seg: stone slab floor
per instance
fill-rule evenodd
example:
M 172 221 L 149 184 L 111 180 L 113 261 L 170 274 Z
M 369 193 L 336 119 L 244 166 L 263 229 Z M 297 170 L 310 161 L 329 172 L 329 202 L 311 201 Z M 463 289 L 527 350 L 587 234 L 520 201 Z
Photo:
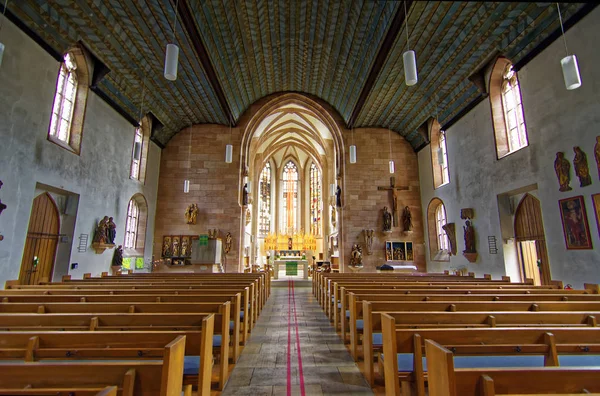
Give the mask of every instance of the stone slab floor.
M 282 278 L 272 282 L 272 292 L 233 371 L 223 392 L 222 396 L 262 395 L 374 395 L 369 386 L 313 295 L 310 281 Z

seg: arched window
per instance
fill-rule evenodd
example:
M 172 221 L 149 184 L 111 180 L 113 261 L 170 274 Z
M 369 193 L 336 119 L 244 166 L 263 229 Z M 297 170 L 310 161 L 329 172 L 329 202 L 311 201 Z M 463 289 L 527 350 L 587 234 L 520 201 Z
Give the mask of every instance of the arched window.
M 139 217 L 139 207 L 136 201 L 132 198 L 129 202 L 127 213 L 125 235 L 125 243 L 124 245 L 125 249 L 136 249 L 137 236 Z
M 520 149 L 528 146 L 528 141 L 520 88 L 517 73 L 514 69 L 512 63 L 506 58 L 500 57 L 496 61 L 490 75 L 489 89 L 495 138 L 497 153 L 499 159 Z
M 267 162 L 260 175 L 259 196 L 259 233 L 264 236 L 270 233 L 271 215 L 271 166 L 269 162 Z
M 130 178 L 133 179 L 139 180 L 140 176 L 141 157 L 143 146 L 143 139 L 142 135 L 141 126 L 135 129 L 134 141 L 132 153 L 132 157 L 130 174 Z
M 310 229 L 312 235 L 321 235 L 322 225 L 322 194 L 321 173 L 318 167 L 313 163 L 310 168 L 310 204 L 311 224 Z
M 438 198 L 433 198 L 429 204 L 427 211 L 427 222 L 430 256 L 431 261 L 449 261 L 449 254 L 450 248 L 448 238 L 442 227 L 447 223 L 446 212 L 443 202 Z
M 431 119 L 429 123 L 431 147 L 431 154 L 433 174 L 434 188 L 440 187 L 449 183 L 449 172 L 447 150 L 446 139 L 446 135 L 445 131 L 441 130 L 441 126 L 436 119 Z
M 84 52 L 81 47 L 74 47 L 65 54 L 58 73 L 56 88 L 47 139 L 79 155 L 80 150 L 83 122 L 88 90 L 89 81 L 89 73 Z
M 298 188 L 298 167 L 290 160 L 285 166 L 283 172 L 283 216 L 283 220 L 282 224 L 284 232 L 289 233 L 296 231 L 297 227 Z
M 439 165 L 441 169 L 442 181 L 442 185 L 447 184 L 449 181 L 448 160 L 447 156 L 446 137 L 445 131 L 440 131 L 439 138 L 439 148 L 438 159 Z

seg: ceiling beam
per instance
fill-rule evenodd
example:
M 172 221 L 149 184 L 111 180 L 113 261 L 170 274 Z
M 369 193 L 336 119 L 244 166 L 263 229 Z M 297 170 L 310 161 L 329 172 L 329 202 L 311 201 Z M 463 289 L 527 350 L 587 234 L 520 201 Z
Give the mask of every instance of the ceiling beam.
M 215 92 L 221 108 L 229 121 L 230 126 L 235 124 L 235 120 L 230 107 L 227 101 L 222 87 L 205 46 L 201 38 L 200 32 L 198 30 L 191 10 L 186 0 L 180 0 L 177 7 L 182 26 L 186 31 L 192 43 L 194 49 L 200 61 L 207 76 L 207 79 Z M 171 4 L 175 7 L 176 0 L 170 0 Z
M 355 106 L 348 121 L 348 128 L 354 128 L 357 119 L 362 110 L 379 74 L 381 71 L 385 62 L 388 57 L 391 50 L 403 25 L 406 18 L 405 12 L 405 8 L 402 4 L 398 9 L 384 40 L 378 53 Z M 410 10 L 413 0 L 405 0 L 406 6 L 406 11 Z

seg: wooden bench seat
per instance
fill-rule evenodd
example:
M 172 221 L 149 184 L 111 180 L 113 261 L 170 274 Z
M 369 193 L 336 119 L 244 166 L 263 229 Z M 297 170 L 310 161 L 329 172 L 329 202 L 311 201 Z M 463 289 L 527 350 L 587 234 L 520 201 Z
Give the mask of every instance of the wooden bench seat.
M 0 388 L 0 395 L 5 396 L 117 396 L 122 389 L 116 386 L 109 386 L 102 388 L 39 388 L 35 389 L 31 388 L 23 389 L 6 389 Z M 192 395 L 191 390 L 185 390 L 186 388 L 184 385 L 184 391 L 183 395 L 185 396 Z
M 526 394 L 531 395 L 536 394 L 579 393 L 600 392 L 600 367 L 586 367 L 572 368 L 554 367 L 520 368 L 455 368 L 455 362 L 452 352 L 435 342 L 429 339 L 425 340 L 428 369 L 429 396 L 491 396 L 499 394 L 506 395 Z M 396 388 L 386 389 L 386 395 L 400 395 L 400 390 Z

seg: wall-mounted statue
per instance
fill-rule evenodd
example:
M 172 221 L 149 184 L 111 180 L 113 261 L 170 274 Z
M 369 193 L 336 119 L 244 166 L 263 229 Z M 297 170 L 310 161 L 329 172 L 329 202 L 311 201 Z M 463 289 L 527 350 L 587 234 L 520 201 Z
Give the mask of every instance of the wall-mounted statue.
M 450 254 L 456 256 L 457 252 L 456 236 L 455 223 L 448 223 L 444 225 L 443 224 L 442 229 L 445 231 L 449 241 L 450 247 Z
M 366 247 L 367 253 L 368 255 L 372 255 L 372 249 L 374 230 L 372 229 L 364 229 L 363 232 L 364 239 Z
M 407 206 L 406 205 L 403 211 L 403 223 L 404 231 L 407 232 L 412 231 L 413 224 L 412 223 L 412 216 L 410 210 L 411 209 Z
M 114 244 L 114 243 L 116 236 L 116 225 L 113 220 L 113 217 L 109 217 L 107 225 L 107 239 L 109 244 Z
M 589 173 L 589 170 L 586 153 L 582 151 L 580 147 L 576 146 L 573 149 L 575 153 L 575 156 L 573 161 L 576 175 L 578 176 L 580 183 L 580 187 L 589 186 L 592 182 L 591 177 Z
M 391 232 L 392 224 L 392 215 L 387 206 L 383 208 L 383 232 Z
M 0 214 L 2 214 L 3 210 L 7 208 L 7 205 L 3 204 L 0 199 Z M 0 190 L 3 184 L 2 180 L 1 182 L 0 180 Z
M 559 191 L 563 192 L 573 190 L 570 186 L 570 164 L 568 160 L 564 158 L 564 152 L 556 152 L 556 158 L 554 164 L 555 172 L 559 182 Z
M 334 229 L 335 229 L 337 225 L 336 212 L 336 208 L 333 204 L 331 207 L 331 223 Z
M 462 209 L 461 210 L 461 219 L 473 219 L 474 217 L 474 209 L 472 208 L 464 208 Z
M 352 248 L 351 255 L 350 266 L 353 267 L 361 267 L 363 266 L 362 261 L 362 250 L 359 244 L 354 244 Z
M 242 196 L 242 202 L 243 206 L 245 206 L 249 204 L 248 194 L 248 186 L 246 182 L 243 187 Z
M 342 191 L 340 186 L 338 184 L 336 194 L 336 206 L 338 207 L 342 207 L 341 197 Z
M 463 228 L 464 231 L 465 249 L 462 253 L 476 253 L 475 242 L 475 234 L 474 229 L 470 221 L 468 220 L 467 220 L 464 227 Z
M 112 261 L 112 266 L 122 266 L 123 260 L 123 250 L 122 245 L 119 245 L 115 250 Z
M 199 209 L 196 203 L 191 203 L 187 208 L 185 212 L 186 223 L 188 224 L 195 225 L 197 222 L 197 217 L 199 210 Z
M 596 143 L 594 147 L 594 153 L 598 171 L 599 177 L 600 179 L 600 136 L 597 136 L 596 139 Z
M 96 228 L 94 236 L 93 241 L 94 242 L 102 244 L 109 244 L 109 241 L 107 236 L 109 217 L 107 216 L 103 216 L 105 217 L 101 220 L 100 220 Z
M 224 247 L 224 251 L 226 255 L 227 254 L 231 251 L 232 245 L 232 237 L 230 232 L 228 232 L 226 236 Z
M 245 222 L 246 226 L 250 224 L 252 215 L 251 216 L 251 212 L 249 208 L 246 208 L 245 217 Z

